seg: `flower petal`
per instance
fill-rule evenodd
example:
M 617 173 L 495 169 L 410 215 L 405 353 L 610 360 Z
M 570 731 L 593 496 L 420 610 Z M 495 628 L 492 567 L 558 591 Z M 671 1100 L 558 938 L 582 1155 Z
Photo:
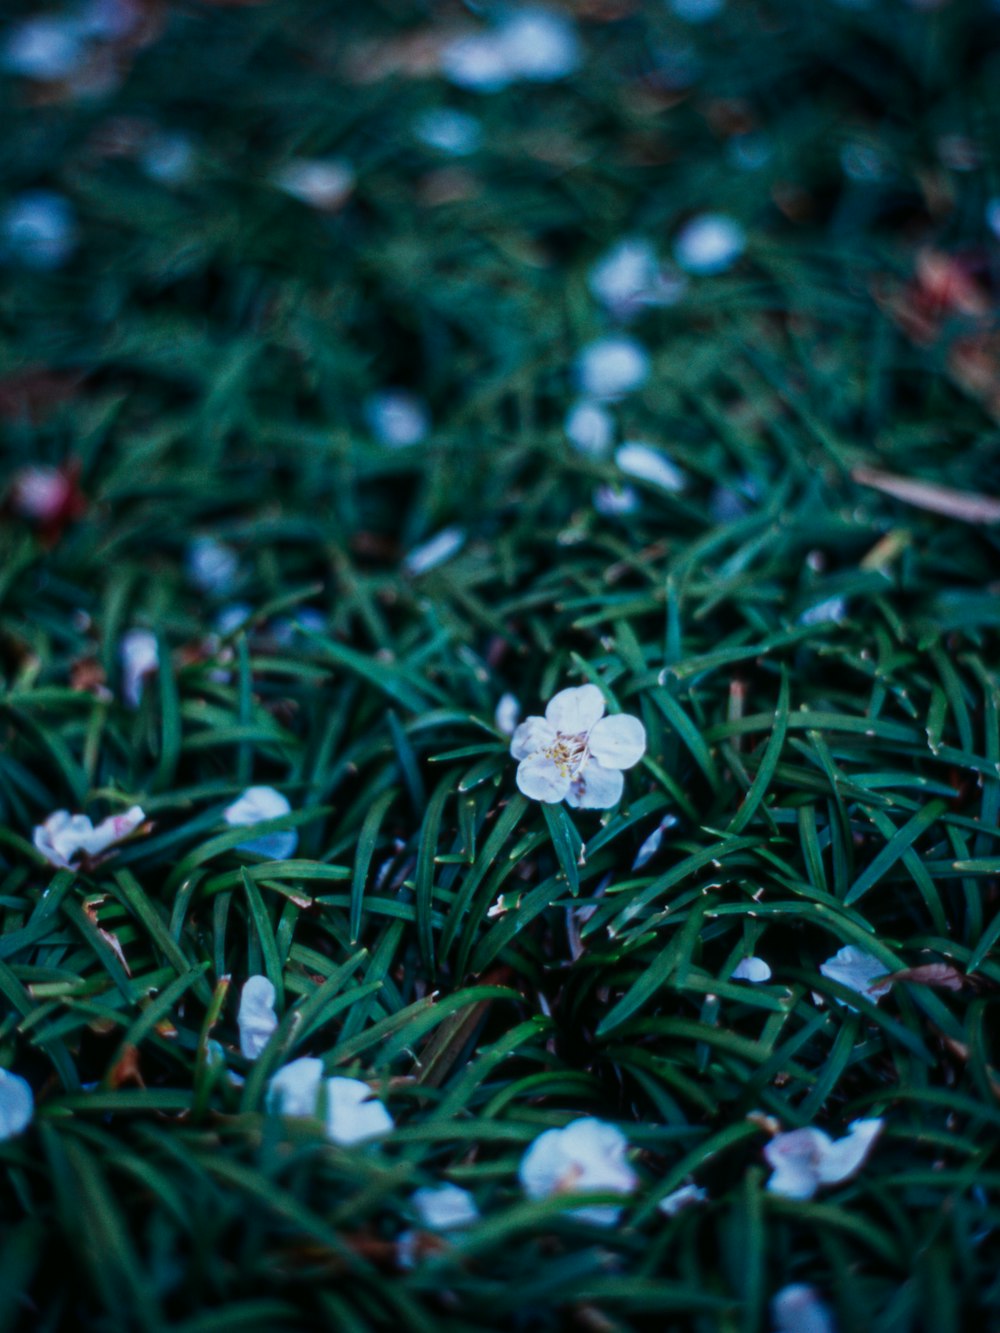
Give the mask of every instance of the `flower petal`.
M 497 704 L 494 715 L 494 723 L 498 730 L 512 737 L 517 727 L 518 718 L 520 714 L 520 703 L 516 696 L 508 692 L 503 694 Z M 517 755 L 513 757 L 521 758 L 525 755 Z
M 864 996 L 875 1003 L 891 990 L 892 983 L 890 979 L 876 981 L 877 978 L 886 978 L 891 969 L 872 955 L 853 945 L 846 945 L 835 955 L 820 965 L 819 970 L 823 975 Z M 836 1003 L 852 1007 L 848 1002 L 837 998 Z
M 592 759 L 585 768 L 571 783 L 565 797 L 567 803 L 575 808 L 592 809 L 610 809 L 619 802 L 623 791 L 624 781 L 621 771 L 614 769 L 607 769 Z
M 255 786 L 248 789 L 224 811 L 224 820 L 232 827 L 250 826 L 291 813 L 291 805 L 283 794 L 268 786 Z M 271 860 L 285 860 L 292 856 L 298 844 L 298 835 L 296 830 L 286 830 L 263 835 L 237 844 L 237 849 L 259 855 Z
M 323 1061 L 313 1057 L 300 1057 L 281 1068 L 271 1081 L 266 1098 L 267 1108 L 271 1113 L 291 1117 L 311 1117 L 316 1115 L 320 1087 L 323 1076 Z
M 415 1190 L 411 1202 L 425 1228 L 436 1230 L 446 1230 L 468 1225 L 479 1219 L 479 1212 L 473 1197 L 469 1192 L 457 1186 L 447 1183 L 435 1188 L 426 1187 Z
M 26 1080 L 11 1071 L 0 1069 L 0 1140 L 6 1140 L 23 1132 L 32 1119 L 34 1111 L 34 1099 L 31 1087 Z
M 632 715 L 618 714 L 600 719 L 593 728 L 590 737 L 590 751 L 593 759 L 607 769 L 629 769 L 639 762 L 646 749 L 646 733 L 642 722 Z
M 329 1139 L 341 1145 L 350 1145 L 378 1137 L 394 1129 L 394 1121 L 382 1102 L 375 1098 L 367 1084 L 359 1080 L 342 1077 L 331 1077 L 326 1082 L 326 1132 Z
M 743 980 L 754 983 L 760 983 L 768 981 L 772 975 L 771 967 L 764 960 L 753 955 L 742 959 L 737 965 L 731 974 L 731 980 Z
M 820 1182 L 824 1184 L 837 1184 L 853 1175 L 862 1165 L 880 1134 L 883 1127 L 883 1121 L 878 1118 L 853 1121 L 846 1136 L 826 1146 L 821 1153 L 818 1168 Z
M 774 1170 L 766 1186 L 769 1191 L 791 1198 L 805 1200 L 813 1197 L 820 1183 L 819 1166 L 822 1156 L 832 1146 L 829 1136 L 822 1131 L 810 1127 L 779 1134 L 764 1148 L 764 1157 Z
M 519 760 L 524 759 L 554 745 L 556 740 L 556 729 L 543 717 L 531 716 L 517 726 L 513 733 L 510 750 L 511 757 Z
M 254 975 L 247 980 L 242 989 L 237 1021 L 240 1037 L 240 1049 L 245 1058 L 252 1060 L 260 1055 L 278 1025 L 278 1019 L 274 1009 L 275 988 L 268 978 L 262 975 Z
M 585 1118 L 570 1123 L 565 1128 L 546 1131 L 535 1140 L 525 1153 L 519 1168 L 519 1179 L 526 1194 L 532 1199 L 543 1199 L 556 1195 L 594 1192 L 628 1194 L 636 1188 L 638 1181 L 626 1159 L 627 1141 L 617 1127 L 594 1118 Z M 573 1210 L 572 1217 L 598 1225 L 614 1225 L 622 1211 L 611 1204 Z
M 708 1201 L 709 1196 L 704 1188 L 692 1183 L 675 1190 L 659 1201 L 658 1210 L 668 1217 L 673 1217 L 688 1208 Z
M 589 732 L 605 713 L 605 698 L 597 685 L 587 684 L 582 686 L 567 688 L 557 693 L 546 707 L 545 718 L 558 731 L 566 735 L 581 735 Z
M 830 1312 L 820 1299 L 815 1289 L 807 1284 L 792 1284 L 781 1289 L 775 1296 L 771 1305 L 774 1333 L 834 1333 L 834 1325 Z
M 519 790 L 530 799 L 536 800 L 546 803 L 557 803 L 566 797 L 570 787 L 570 778 L 546 755 L 539 753 L 530 755 L 520 763 L 517 770 L 516 779 Z

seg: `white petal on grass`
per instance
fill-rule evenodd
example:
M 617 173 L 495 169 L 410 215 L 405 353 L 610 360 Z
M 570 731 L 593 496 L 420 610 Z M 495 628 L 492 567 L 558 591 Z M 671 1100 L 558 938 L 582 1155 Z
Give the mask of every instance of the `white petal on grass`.
M 832 597 L 815 604 L 803 612 L 799 617 L 799 623 L 805 625 L 825 623 L 842 623 L 846 619 L 847 608 L 845 600 L 839 597 Z
M 517 76 L 510 67 L 502 40 L 494 30 L 458 37 L 446 43 L 441 52 L 440 67 L 443 77 L 458 87 L 481 93 L 494 93 L 506 88 Z
M 745 233 L 739 224 L 724 214 L 706 213 L 690 220 L 681 230 L 674 242 L 674 256 L 679 266 L 692 275 L 715 275 L 728 269 L 743 253 L 746 243 Z
M 845 945 L 833 956 L 820 965 L 819 970 L 824 976 L 866 997 L 875 1003 L 891 990 L 892 984 L 887 975 L 893 970 L 876 958 L 854 945 Z M 853 1006 L 838 997 L 836 1002 L 847 1007 Z
M 635 479 L 647 482 L 671 493 L 677 493 L 683 490 L 686 484 L 685 474 L 660 450 L 642 442 L 634 441 L 622 444 L 615 453 L 615 461 L 619 469 Z
M 290 813 L 292 807 L 284 794 L 268 786 L 254 786 L 249 788 L 224 811 L 224 820 L 232 827 L 249 827 Z M 256 854 L 271 860 L 288 860 L 294 853 L 298 844 L 298 832 L 292 829 L 263 835 L 257 838 L 251 838 L 237 844 L 236 849 Z
M 403 567 L 412 576 L 421 575 L 449 560 L 462 549 L 466 540 L 465 531 L 457 527 L 449 527 L 440 532 L 426 542 L 412 550 L 403 560 Z
M 445 1231 L 470 1225 L 479 1219 L 479 1212 L 474 1199 L 469 1192 L 449 1182 L 438 1187 L 425 1187 L 416 1190 L 411 1198 L 411 1203 L 416 1212 L 423 1227 L 432 1230 Z
M 633 339 L 613 336 L 596 340 L 582 349 L 576 361 L 576 377 L 582 394 L 595 399 L 613 401 L 641 387 L 647 381 L 650 371 L 649 357 L 644 347 Z
M 247 1059 L 254 1060 L 260 1055 L 278 1025 L 278 1019 L 274 1009 L 275 988 L 266 976 L 258 974 L 248 978 L 242 988 L 237 1021 L 240 1037 L 241 1054 Z
M 834 1141 L 823 1131 L 811 1127 L 779 1134 L 765 1147 L 764 1156 L 774 1171 L 767 1184 L 768 1190 L 793 1199 L 810 1200 L 821 1186 L 837 1184 L 854 1174 L 862 1165 L 882 1129 L 883 1122 L 879 1119 L 852 1122 L 845 1138 Z
M 230 547 L 210 536 L 195 538 L 189 547 L 186 559 L 186 569 L 191 582 L 202 591 L 218 595 L 225 595 L 231 591 L 238 574 L 239 565 L 237 553 Z
M 342 206 L 352 194 L 355 184 L 355 174 L 350 164 L 338 159 L 293 159 L 283 165 L 273 174 L 272 181 L 277 188 L 307 205 L 322 211 L 333 211 Z
M 519 701 L 516 696 L 508 692 L 503 694 L 497 704 L 494 715 L 494 721 L 498 730 L 512 737 L 517 727 L 521 709 Z
M 474 116 L 453 108 L 438 107 L 429 109 L 419 115 L 414 124 L 414 131 L 418 139 L 426 145 L 451 156 L 466 156 L 475 152 L 481 145 L 483 137 L 482 123 Z
M 767 982 L 772 977 L 772 970 L 766 961 L 756 956 L 742 958 L 731 974 L 731 980 L 743 980 L 753 983 L 760 983 Z
M 709 1197 L 707 1191 L 702 1187 L 692 1184 L 688 1184 L 670 1193 L 659 1202 L 658 1209 L 668 1217 L 673 1217 L 689 1208 L 707 1202 Z
M 190 137 L 178 131 L 160 131 L 153 134 L 143 148 L 139 159 L 142 169 L 149 178 L 164 185 L 173 186 L 181 185 L 190 179 L 193 174 L 195 159 L 195 146 Z
M 77 245 L 77 227 L 75 213 L 71 204 L 64 196 L 49 190 L 35 190 L 22 194 L 11 201 L 0 216 L 0 258 L 28 268 L 52 270 L 62 266 L 71 256 Z
M 554 760 L 541 752 L 529 756 L 521 761 L 517 769 L 516 780 L 519 790 L 530 799 L 553 804 L 567 798 L 570 790 L 571 778 Z
M 9 1139 L 22 1133 L 31 1122 L 34 1112 L 34 1100 L 32 1088 L 24 1078 L 8 1070 L 0 1069 L 0 1141 Z
M 771 1309 L 774 1333 L 835 1333 L 835 1327 L 831 1313 L 812 1286 L 805 1284 L 791 1284 L 780 1290 L 772 1300 Z
M 323 1063 L 320 1059 L 312 1057 L 301 1057 L 282 1067 L 271 1080 L 266 1099 L 267 1109 L 273 1114 L 297 1118 L 317 1116 L 319 1095 L 324 1073 Z
M 822 1185 L 837 1184 L 853 1176 L 862 1166 L 883 1128 L 883 1122 L 879 1117 L 854 1121 L 848 1126 L 848 1134 L 838 1140 L 833 1141 L 821 1154 L 819 1166 L 819 1180 Z
M 594 1118 L 575 1120 L 564 1128 L 545 1131 L 536 1139 L 523 1156 L 519 1170 L 519 1178 L 524 1191 L 531 1200 L 538 1200 L 560 1195 L 578 1196 L 597 1191 L 625 1195 L 633 1193 L 639 1181 L 626 1159 L 627 1140 L 617 1127 Z M 616 1224 L 621 1214 L 619 1206 L 601 1204 L 572 1210 L 572 1216 L 595 1225 L 610 1226 Z
M 579 68 L 582 58 L 581 43 L 575 26 L 565 15 L 542 8 L 525 8 L 513 13 L 500 24 L 499 33 L 505 63 L 513 77 L 533 82 L 552 82 L 567 77 Z
M 625 770 L 632 767 L 640 761 L 646 749 L 646 735 L 644 726 L 638 718 L 625 714 L 617 714 L 601 718 L 593 725 L 590 735 L 590 749 L 593 759 L 604 768 Z
M 411 447 L 423 441 L 429 432 L 430 426 L 428 413 L 423 401 L 413 394 L 401 389 L 387 389 L 373 394 L 365 401 L 364 412 L 369 428 L 378 441 L 390 447 L 399 448 Z
M 570 408 L 564 423 L 564 430 L 573 448 L 585 456 L 595 458 L 603 457 L 609 452 L 614 436 L 614 421 L 610 413 L 599 403 L 586 399 L 580 399 Z
M 630 485 L 618 486 L 602 484 L 593 492 L 593 504 L 596 511 L 605 517 L 618 517 L 634 514 L 640 507 L 641 501 L 636 491 Z
M 83 855 L 93 859 L 130 836 L 144 821 L 146 815 L 138 805 L 120 814 L 108 817 L 95 827 L 89 817 L 59 809 L 33 830 L 33 843 L 50 864 L 62 868 L 75 869 Z
M 659 268 L 655 250 L 647 240 L 636 238 L 626 238 L 618 243 L 592 267 L 588 277 L 588 285 L 593 296 L 612 313 L 622 316 L 632 313 L 643 304 L 644 300 L 656 287 Z
M 159 664 L 159 650 L 156 634 L 144 629 L 131 629 L 123 635 L 120 646 L 120 655 L 122 670 L 122 697 L 128 707 L 138 708 L 147 678 L 157 671 Z
M 326 1134 L 331 1141 L 346 1146 L 379 1137 L 391 1131 L 394 1126 L 392 1117 L 381 1101 L 376 1098 L 367 1084 L 359 1080 L 343 1077 L 332 1077 L 326 1081 Z

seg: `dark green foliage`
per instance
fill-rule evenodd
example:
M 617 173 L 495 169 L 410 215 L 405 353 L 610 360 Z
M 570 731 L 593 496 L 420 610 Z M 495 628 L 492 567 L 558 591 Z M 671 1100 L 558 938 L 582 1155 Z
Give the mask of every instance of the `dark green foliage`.
M 997 526 L 941 516 L 856 480 L 864 466 L 974 495 L 1000 496 L 993 297 L 998 252 L 983 217 L 999 178 L 997 12 L 987 4 L 740 3 L 698 28 L 656 2 L 580 6 L 586 65 L 572 80 L 480 97 L 404 70 L 368 78 L 390 43 L 465 19 L 459 6 L 301 1 L 237 8 L 168 4 L 163 32 L 132 52 L 116 92 L 33 105 L 29 83 L 2 78 L 4 192 L 56 188 L 74 201 L 82 244 L 59 272 L 0 267 L 0 403 L 5 481 L 27 463 L 77 461 L 87 512 L 54 535 L 11 512 L 0 518 L 0 1063 L 33 1083 L 38 1113 L 27 1134 L 0 1144 L 0 1325 L 34 1330 L 641 1329 L 766 1333 L 774 1290 L 804 1280 L 824 1293 L 843 1332 L 933 1333 L 1000 1322 L 1000 1077 L 995 1046 L 1000 927 Z M 745 258 L 632 326 L 653 357 L 649 384 L 616 408 L 620 437 L 660 443 L 689 479 L 679 495 L 639 482 L 639 513 L 607 518 L 593 508 L 594 487 L 622 479 L 613 462 L 574 453 L 562 434 L 576 352 L 607 326 L 585 283 L 589 266 L 623 235 L 647 235 L 666 257 L 680 223 L 702 208 L 730 212 L 750 234 Z M 591 679 L 646 725 L 650 748 L 609 815 L 528 803 L 492 715 L 505 690 L 534 714 L 559 687 Z M 515 1176 L 521 1152 L 540 1131 L 582 1114 L 614 1120 L 627 1132 L 643 1182 L 620 1227 L 601 1231 L 567 1218 L 565 1201 L 525 1203 Z M 382 1147 L 336 1149 L 307 1124 L 263 1115 L 265 1082 L 285 1060 L 307 1053 L 379 1087 L 399 1126 Z M 886 1131 L 859 1177 L 803 1204 L 765 1192 L 764 1120 L 829 1130 L 882 1114 Z M 139 802 L 153 828 L 86 873 L 53 872 L 31 849 L 31 828 L 60 806 L 99 817 Z M 413 1188 L 445 1179 L 473 1190 L 484 1220 L 406 1269 L 395 1262 Z M 292 801 L 297 858 L 277 864 L 239 853 L 220 812 L 251 782 L 277 785 Z M 818 965 L 851 942 L 898 970 L 948 962 L 962 975 L 958 991 L 901 979 L 878 1007 L 819 975 Z M 358 179 L 345 208 L 325 216 L 273 188 L 271 174 L 293 155 L 348 159 Z M 195 590 L 184 570 L 191 540 L 208 533 L 239 552 L 244 624 L 211 637 L 223 601 Z M 371 439 L 361 404 L 386 383 L 424 394 L 435 424 L 426 443 L 393 451 Z M 278 987 L 282 1028 L 255 1066 L 237 1053 L 238 987 L 258 971 Z M 482 119 L 483 148 L 455 162 L 414 139 L 415 116 L 445 103 Z M 158 126 L 193 137 L 194 174 L 172 187 L 144 176 L 128 143 Z M 135 711 L 120 704 L 120 636 L 137 625 L 159 636 L 161 668 Z M 959 257 L 984 309 L 915 289 L 920 249 Z M 404 555 L 451 524 L 467 534 L 462 551 L 425 575 L 407 574 Z M 693 1176 L 712 1201 L 668 1220 L 656 1202 Z M 755 951 L 773 966 L 765 986 L 728 980 L 737 960 Z M 649 864 L 632 870 L 638 847 L 667 813 L 678 819 Z M 771 151 L 754 172 L 734 165 L 738 127 Z M 82 667 L 105 675 L 114 699 L 82 690 Z M 846 619 L 813 621 L 804 611 L 844 598 Z M 693 79 L 676 92 L 661 73 L 684 59 Z M 864 148 L 877 163 L 851 177 L 841 163 Z M 323 627 L 288 628 L 306 606 Z M 210 1038 L 246 1084 L 228 1081 Z

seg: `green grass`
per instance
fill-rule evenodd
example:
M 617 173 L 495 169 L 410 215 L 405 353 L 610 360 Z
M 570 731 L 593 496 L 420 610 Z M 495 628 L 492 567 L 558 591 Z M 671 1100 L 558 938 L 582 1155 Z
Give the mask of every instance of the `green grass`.
M 0 267 L 2 468 L 77 460 L 88 510 L 52 543 L 10 511 L 0 521 L 0 1064 L 30 1079 L 38 1109 L 28 1133 L 0 1144 L 0 1325 L 34 1330 L 585 1329 L 767 1333 L 769 1299 L 787 1282 L 814 1283 L 846 1332 L 941 1333 L 1000 1320 L 1000 1076 L 995 1041 L 1000 958 L 999 530 L 910 506 L 852 477 L 867 466 L 976 495 L 1000 496 L 1000 431 L 989 398 L 963 371 L 970 350 L 999 366 L 991 315 L 998 254 L 983 211 L 1000 184 L 997 15 L 986 4 L 736 4 L 710 25 L 686 26 L 662 3 L 583 6 L 584 69 L 570 81 L 479 97 L 406 72 L 357 83 L 358 51 L 462 15 L 448 5 L 292 3 L 233 9 L 172 3 L 164 32 L 131 54 L 117 91 L 32 106 L 24 81 L 0 80 L 5 199 L 41 185 L 69 195 L 80 219 L 79 251 L 56 273 Z M 702 208 L 732 213 L 749 231 L 745 257 L 631 326 L 653 358 L 649 383 L 614 409 L 621 437 L 660 443 L 689 480 L 677 496 L 643 485 L 636 515 L 601 517 L 591 495 L 617 468 L 572 451 L 562 431 L 577 351 L 607 327 L 585 284 L 588 267 L 622 235 L 647 235 L 666 257 L 681 221 Z M 590 680 L 646 724 L 650 745 L 616 812 L 550 811 L 522 799 L 493 708 L 507 690 L 532 714 L 560 687 Z M 538 1132 L 584 1114 L 613 1120 L 627 1133 L 642 1182 L 619 1227 L 595 1230 L 520 1194 L 516 1165 Z M 306 1124 L 263 1115 L 265 1081 L 282 1062 L 306 1053 L 379 1086 L 398 1126 L 381 1147 L 336 1149 Z M 763 1118 L 830 1131 L 875 1114 L 887 1127 L 860 1175 L 804 1204 L 767 1194 Z M 102 817 L 136 802 L 154 826 L 89 873 L 53 872 L 31 849 L 31 828 L 60 806 Z M 984 314 L 934 308 L 931 338 L 909 338 L 895 307 L 924 246 L 963 257 L 984 292 Z M 818 964 L 855 942 L 895 969 L 948 961 L 966 978 L 957 992 L 900 980 L 882 1003 L 840 1007 Z M 252 780 L 286 792 L 301 840 L 295 861 L 268 864 L 236 852 L 220 813 Z M 472 1190 L 483 1220 L 409 1269 L 395 1261 L 414 1188 L 447 1180 Z M 191 586 L 185 552 L 204 533 L 235 547 L 250 625 L 207 643 L 222 602 Z M 122 117 L 192 135 L 193 177 L 168 188 L 106 148 Z M 325 217 L 274 190 L 269 175 L 292 155 L 345 157 L 358 181 L 344 210 Z M 386 383 L 426 396 L 434 427 L 423 445 L 391 451 L 369 437 L 363 397 Z M 237 988 L 263 970 L 279 989 L 280 1034 L 252 1069 L 238 1053 Z M 452 161 L 413 139 L 414 117 L 444 103 L 479 116 L 485 141 L 472 157 Z M 120 704 L 120 636 L 137 625 L 160 637 L 161 671 L 134 712 Z M 407 574 L 405 554 L 451 524 L 468 534 L 462 551 L 426 575 Z M 734 168 L 725 129 L 741 117 L 768 139 L 771 157 L 754 173 Z M 678 95 L 656 82 L 656 51 L 697 56 L 697 80 Z M 863 142 L 882 155 L 878 180 L 845 176 L 840 150 Z M 692 1177 L 711 1201 L 667 1220 L 655 1203 Z M 775 977 L 760 987 L 726 980 L 744 952 L 766 957 Z M 320 611 L 323 626 L 288 641 L 274 626 L 302 606 Z M 677 817 L 654 860 L 633 871 L 637 848 L 667 813 Z M 84 660 L 104 671 L 112 700 L 73 687 Z M 804 610 L 843 597 L 846 619 L 803 624 Z M 719 517 L 718 489 L 750 490 L 739 516 Z M 952 135 L 975 144 L 975 168 L 956 170 Z M 247 1083 L 234 1086 L 209 1051 L 210 1036 Z M 52 375 L 29 405 L 26 375 Z

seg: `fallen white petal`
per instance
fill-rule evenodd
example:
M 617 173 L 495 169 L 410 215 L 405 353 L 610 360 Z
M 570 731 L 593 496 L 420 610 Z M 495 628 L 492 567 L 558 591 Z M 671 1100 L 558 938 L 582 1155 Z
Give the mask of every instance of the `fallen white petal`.
M 240 1037 L 241 1054 L 247 1059 L 254 1060 L 260 1055 L 278 1025 L 278 1019 L 274 1009 L 275 988 L 268 978 L 262 975 L 254 975 L 247 979 L 242 989 L 237 1020 Z
M 741 960 L 731 974 L 731 980 L 743 980 L 754 983 L 761 983 L 770 980 L 772 974 L 772 970 L 765 960 L 755 956 L 749 956 Z
M 693 1184 L 689 1184 L 674 1191 L 663 1198 L 658 1205 L 658 1209 L 668 1217 L 673 1217 L 688 1208 L 708 1201 L 709 1196 L 704 1188 Z
M 292 806 L 283 794 L 268 786 L 255 786 L 248 789 L 224 811 L 224 820 L 232 827 L 250 827 L 258 823 L 288 814 Z M 262 835 L 236 844 L 237 849 L 259 855 L 271 860 L 286 860 L 292 856 L 298 845 L 298 835 L 295 829 Z
M 187 552 L 186 565 L 189 578 L 194 585 L 203 591 L 214 594 L 224 595 L 231 591 L 238 573 L 238 557 L 233 549 L 214 538 L 206 536 L 195 539 Z
M 627 714 L 616 714 L 598 719 L 590 734 L 590 751 L 593 759 L 605 768 L 622 770 L 631 768 L 641 760 L 646 748 L 646 735 L 644 726 L 638 718 Z
M 615 461 L 619 469 L 635 479 L 647 482 L 671 493 L 679 493 L 686 487 L 685 474 L 659 450 L 642 442 L 632 441 L 619 447 L 615 455 Z
M 847 1135 L 831 1143 L 821 1152 L 818 1171 L 820 1184 L 836 1184 L 854 1175 L 866 1159 L 883 1128 L 883 1121 L 879 1118 L 857 1120 L 849 1126 Z
M 310 1117 L 317 1115 L 319 1094 L 324 1072 L 322 1060 L 312 1057 L 301 1057 L 282 1067 L 271 1080 L 266 1099 L 267 1108 L 271 1113 L 295 1118 Z
M 597 685 L 587 684 L 561 690 L 551 699 L 545 710 L 545 719 L 558 731 L 566 735 L 573 736 L 588 733 L 605 713 L 605 698 Z
M 444 153 L 454 156 L 466 156 L 473 153 L 480 147 L 483 137 L 483 127 L 476 117 L 452 108 L 437 107 L 429 109 L 419 115 L 414 125 L 415 135 L 426 145 Z
M 510 693 L 506 693 L 501 696 L 495 709 L 494 720 L 497 729 L 505 734 L 513 736 L 518 724 L 518 719 L 520 712 L 520 704 L 516 696 Z
M 599 400 L 613 400 L 637 389 L 647 380 L 650 370 L 649 356 L 645 349 L 633 339 L 618 337 L 608 337 L 591 343 L 582 350 L 577 360 L 576 373 L 581 391 L 586 395 Z
M 50 863 L 61 868 L 75 869 L 81 856 L 96 857 L 129 836 L 143 823 L 145 816 L 141 808 L 135 805 L 123 813 L 108 817 L 95 827 L 89 817 L 82 815 L 71 815 L 65 810 L 56 811 L 41 825 L 33 830 L 33 844 Z
M 440 69 L 443 77 L 457 86 L 480 93 L 494 93 L 508 86 L 516 76 L 516 72 L 510 67 L 502 39 L 495 32 L 484 32 L 459 37 L 445 44 L 440 54 Z
M 633 514 L 640 508 L 640 500 L 636 491 L 630 485 L 614 486 L 603 483 L 593 492 L 593 504 L 596 511 L 603 516 L 615 517 Z
M 499 35 L 504 63 L 511 76 L 533 82 L 548 82 L 562 79 L 577 70 L 581 62 L 582 51 L 576 29 L 565 15 L 541 8 L 525 8 L 510 15 L 500 24 Z
M 818 1129 L 804 1128 L 776 1135 L 764 1150 L 764 1157 L 774 1171 L 767 1184 L 768 1191 L 794 1199 L 807 1200 L 813 1197 L 820 1184 L 819 1165 L 823 1154 L 831 1145 L 830 1137 Z
M 364 410 L 367 422 L 374 436 L 382 443 L 391 447 L 406 448 L 424 441 L 429 431 L 429 419 L 426 407 L 420 399 L 405 390 L 389 389 L 371 395 L 366 402 Z
M 394 1126 L 393 1118 L 380 1100 L 376 1099 L 367 1084 L 353 1078 L 333 1077 L 326 1081 L 326 1136 L 336 1143 L 347 1146 L 381 1136 L 391 1131 Z
M 771 1310 L 774 1327 L 773 1333 L 836 1333 L 831 1313 L 819 1297 L 815 1289 L 807 1284 L 792 1284 L 777 1292 L 771 1304 Z
M 847 613 L 847 608 L 845 600 L 839 597 L 832 597 L 807 608 L 799 617 L 799 623 L 806 625 L 825 623 L 841 623 L 845 620 Z
M 425 543 L 413 549 L 404 559 L 403 567 L 411 575 L 420 575 L 444 563 L 457 553 L 465 544 L 466 536 L 464 531 L 457 527 L 450 527 L 443 530 Z
M 585 399 L 576 402 L 569 411 L 564 423 L 564 430 L 570 442 L 577 451 L 585 456 L 597 458 L 605 455 L 610 449 L 614 434 L 614 421 L 610 413 L 598 403 Z
M 617 1127 L 594 1118 L 584 1118 L 571 1123 L 564 1128 L 545 1131 L 536 1139 L 523 1156 L 519 1170 L 519 1178 L 526 1195 L 533 1200 L 559 1195 L 580 1195 L 596 1191 L 626 1195 L 635 1191 L 638 1179 L 626 1160 L 627 1140 Z M 597 1205 L 573 1210 L 572 1216 L 596 1225 L 615 1225 L 622 1210 L 614 1205 Z
M 674 252 L 677 263 L 687 272 L 697 275 L 714 275 L 730 267 L 743 252 L 746 242 L 744 230 L 734 220 L 724 215 L 708 213 L 694 218 L 681 230 L 674 243 Z
M 324 211 L 334 210 L 344 204 L 354 190 L 355 173 L 348 163 L 338 160 L 293 159 L 278 169 L 273 176 L 273 182 L 279 189 L 311 207 Z
M 833 956 L 820 965 L 819 970 L 823 975 L 864 996 L 875 1003 L 892 989 L 892 981 L 886 977 L 892 970 L 876 958 L 854 945 L 845 945 Z M 837 998 L 836 1003 L 852 1007 L 848 1002 Z
M 23 1132 L 33 1118 L 34 1110 L 34 1099 L 31 1087 L 26 1080 L 11 1071 L 0 1069 L 0 1141 L 9 1139 Z
M 128 706 L 134 708 L 139 706 L 147 677 L 157 670 L 159 665 L 159 650 L 156 635 L 149 630 L 131 629 L 124 634 L 121 641 L 120 652 L 122 667 L 122 696 Z
M 417 1189 L 410 1199 L 423 1227 L 428 1229 L 444 1231 L 469 1225 L 479 1219 L 479 1212 L 472 1195 L 467 1191 L 455 1185 L 447 1183 L 435 1188 L 427 1187 Z

